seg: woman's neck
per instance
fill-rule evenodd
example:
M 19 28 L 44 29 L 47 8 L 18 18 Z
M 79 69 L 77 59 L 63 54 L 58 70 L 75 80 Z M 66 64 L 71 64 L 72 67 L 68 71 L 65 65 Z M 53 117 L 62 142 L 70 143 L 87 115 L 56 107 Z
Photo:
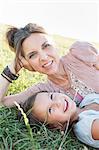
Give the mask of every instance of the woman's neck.
M 66 73 L 64 69 L 64 67 L 61 61 L 60 60 L 58 67 L 57 66 L 57 71 L 53 74 L 49 75 L 49 78 L 56 78 L 61 76 L 66 75 Z
M 65 72 L 64 67 L 62 63 L 61 64 L 61 60 L 59 66 L 57 70 L 54 74 L 48 75 L 48 79 L 57 84 L 62 85 L 65 83 L 66 85 L 68 81 L 68 77 L 66 71 Z

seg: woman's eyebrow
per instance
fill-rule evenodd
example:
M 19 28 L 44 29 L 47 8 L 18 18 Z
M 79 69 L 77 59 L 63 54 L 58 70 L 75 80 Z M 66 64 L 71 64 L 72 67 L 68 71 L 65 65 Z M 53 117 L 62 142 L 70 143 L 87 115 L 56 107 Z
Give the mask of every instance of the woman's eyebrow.
M 35 54 L 35 51 L 33 51 L 29 53 L 28 52 L 27 56 L 28 58 L 31 54 Z
M 42 49 L 43 49 L 43 48 L 48 41 L 46 41 L 41 45 Z
M 32 49 L 31 52 L 30 52 L 27 54 L 26 55 L 28 58 L 31 54 L 35 53 L 35 49 Z M 41 46 L 42 50 L 43 49 L 45 45 L 48 41 L 45 41 Z

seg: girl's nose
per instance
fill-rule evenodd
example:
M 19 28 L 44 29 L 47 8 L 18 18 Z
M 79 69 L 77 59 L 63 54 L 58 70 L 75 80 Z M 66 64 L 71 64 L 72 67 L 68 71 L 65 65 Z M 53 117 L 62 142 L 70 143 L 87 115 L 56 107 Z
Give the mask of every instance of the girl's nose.
M 53 102 L 53 105 L 59 108 L 61 105 L 61 104 L 60 100 L 57 100 Z

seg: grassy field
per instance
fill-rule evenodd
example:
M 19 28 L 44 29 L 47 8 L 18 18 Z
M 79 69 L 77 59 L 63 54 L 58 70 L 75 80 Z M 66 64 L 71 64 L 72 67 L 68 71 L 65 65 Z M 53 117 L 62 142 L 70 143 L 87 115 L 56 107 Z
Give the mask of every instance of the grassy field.
M 51 131 L 47 129 L 44 125 L 39 126 L 35 124 L 29 131 L 27 127 L 24 122 L 25 121 L 19 121 L 17 118 L 17 108 L 8 108 L 0 106 L 0 150 L 94 150 L 94 148 L 89 147 L 85 146 L 76 139 L 71 130 L 64 136 L 60 131 Z M 38 83 L 39 81 L 46 80 L 46 77 L 37 73 L 34 74 L 25 70 L 22 70 L 19 79 L 10 85 L 9 89 L 7 93 L 8 95 L 17 93 L 21 91 L 22 91 L 35 83 Z M 0 28 L 0 72 L 2 72 L 3 68 L 13 59 L 14 55 L 9 49 L 8 45 L 6 43 L 4 34 L 7 27 L 8 26 L 1 25 Z M 56 35 L 52 36 L 61 50 L 60 53 L 61 55 L 65 53 L 67 48 L 76 40 L 66 38 Z M 32 131 L 32 136 L 31 133 L 31 129 Z

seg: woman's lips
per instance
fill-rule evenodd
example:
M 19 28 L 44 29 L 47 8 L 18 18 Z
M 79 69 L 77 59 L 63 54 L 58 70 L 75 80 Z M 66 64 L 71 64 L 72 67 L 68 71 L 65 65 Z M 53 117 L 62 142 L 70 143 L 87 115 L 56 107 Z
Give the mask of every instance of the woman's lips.
M 47 68 L 51 66 L 53 62 L 53 61 L 53 60 L 46 63 L 43 65 L 42 66 L 42 67 Z
M 64 112 L 67 111 L 68 107 L 68 102 L 65 100 Z

